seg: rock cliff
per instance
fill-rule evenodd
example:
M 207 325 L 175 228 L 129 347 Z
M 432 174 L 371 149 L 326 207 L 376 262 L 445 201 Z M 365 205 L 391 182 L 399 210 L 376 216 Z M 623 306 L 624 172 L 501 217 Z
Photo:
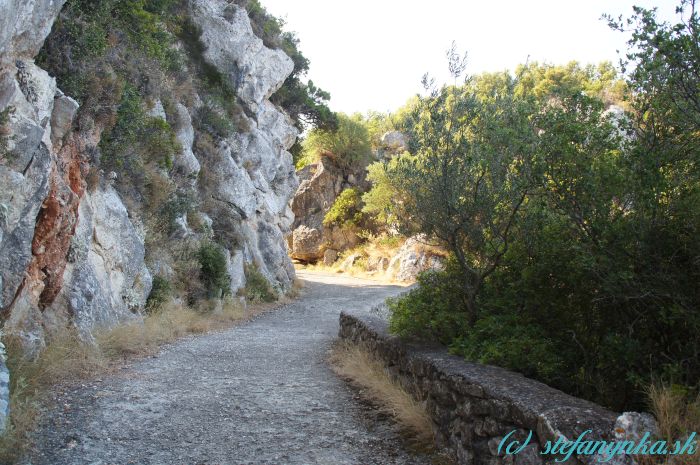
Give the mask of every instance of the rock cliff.
M 327 226 L 323 224 L 324 218 L 342 191 L 348 188 L 367 188 L 365 179 L 364 166 L 354 172 L 337 167 L 328 157 L 322 157 L 318 162 L 306 166 L 297 172 L 300 183 L 292 201 L 291 206 L 294 216 L 294 222 L 292 226 L 293 233 L 288 239 L 292 258 L 305 262 L 315 262 L 324 258 L 327 250 L 337 253 L 354 247 L 360 243 L 359 232 L 347 227 Z
M 224 0 L 183 0 L 181 14 L 197 32 L 205 68 L 219 73 L 241 111 L 236 129 L 223 136 L 211 136 L 193 121 L 199 115 L 207 116 L 207 101 L 196 88 L 174 92 L 166 78 L 158 92 L 163 99 L 153 98 L 147 116 L 155 128 L 172 128 L 177 147 L 175 159 L 155 169 L 157 176 L 146 180 L 147 187 L 157 194 L 167 191 L 172 199 L 188 198 L 188 203 L 154 240 L 151 217 L 160 207 L 147 204 L 149 198 L 129 190 L 130 177 L 103 169 L 101 161 L 104 138 L 109 136 L 109 119 L 87 111 L 70 95 L 64 94 L 51 74 L 34 62 L 46 39 L 48 63 L 63 51 L 60 33 L 50 31 L 66 0 L 0 1 L 0 307 L 5 335 L 18 336 L 30 353 L 39 350 L 53 333 L 73 326 L 88 340 L 93 329 L 140 317 L 155 276 L 175 280 L 183 250 L 193 250 L 199 243 L 215 240 L 224 251 L 233 294 L 245 285 L 247 269 L 254 266 L 279 292 L 289 289 L 295 277 L 284 240 L 294 220 L 289 204 L 298 184 L 288 148 L 296 141 L 297 130 L 288 116 L 268 100 L 293 70 L 293 62 L 283 51 L 267 48 L 254 33 L 246 10 Z M 99 108 L 99 95 L 84 99 L 94 108 Z M 178 42 L 173 47 L 182 52 L 186 47 Z M 129 65 L 138 69 L 141 64 L 135 60 Z

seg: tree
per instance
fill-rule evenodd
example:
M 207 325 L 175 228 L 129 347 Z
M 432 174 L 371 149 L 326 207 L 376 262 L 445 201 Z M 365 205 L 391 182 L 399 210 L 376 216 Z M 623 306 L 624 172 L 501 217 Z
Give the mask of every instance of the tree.
M 445 86 L 437 90 L 426 77 L 423 82 L 430 95 L 419 100 L 413 120 L 417 121 L 411 137 L 419 148 L 414 157 L 402 157 L 391 172 L 395 184 L 404 192 L 410 193 L 410 201 L 405 205 L 407 234 L 419 232 L 435 237 L 445 244 L 454 255 L 461 271 L 465 310 L 470 324 L 475 324 L 479 315 L 477 299 L 486 279 L 496 270 L 509 248 L 513 226 L 528 197 L 531 181 L 530 171 L 535 132 L 529 121 L 526 102 L 515 100 L 512 84 L 486 98 L 481 98 L 467 79 L 465 87 Z M 450 71 L 456 82 L 464 71 L 465 60 L 456 53 L 454 46 L 448 53 Z

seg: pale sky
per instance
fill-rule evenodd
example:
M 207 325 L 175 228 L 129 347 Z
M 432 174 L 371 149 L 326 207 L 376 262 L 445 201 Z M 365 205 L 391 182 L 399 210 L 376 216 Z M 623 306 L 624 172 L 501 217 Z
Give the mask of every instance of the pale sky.
M 407 99 L 421 90 L 420 79 L 426 71 L 442 82 L 447 78 L 445 52 L 453 41 L 469 55 L 467 72 L 474 74 L 486 71 L 511 70 L 528 59 L 557 64 L 577 60 L 583 63 L 595 63 L 605 60 L 618 64 L 617 50 L 623 51 L 626 39 L 623 34 L 611 30 L 601 18 L 602 13 L 631 15 L 633 6 L 658 7 L 661 19 L 675 19 L 676 0 L 504 0 L 500 1 L 448 0 L 410 1 L 389 0 L 260 0 L 270 13 L 286 19 L 286 29 L 297 32 L 302 52 L 311 62 L 311 70 L 308 76 L 317 85 L 331 93 L 331 109 L 344 112 L 392 111 L 404 104 Z

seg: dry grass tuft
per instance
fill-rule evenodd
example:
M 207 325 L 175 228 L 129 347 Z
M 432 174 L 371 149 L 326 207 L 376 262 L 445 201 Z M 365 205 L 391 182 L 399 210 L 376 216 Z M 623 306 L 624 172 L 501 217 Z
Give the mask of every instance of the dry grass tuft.
M 221 301 L 203 301 L 194 309 L 172 301 L 166 303 L 146 316 L 143 322 L 138 321 L 118 326 L 108 330 L 98 332 L 95 336 L 101 352 L 111 359 L 128 356 L 150 353 L 163 344 L 169 343 L 189 334 L 198 334 L 227 327 L 233 323 L 244 319 L 246 315 L 244 306 L 232 298 L 228 298 Z
M 382 362 L 368 352 L 357 347 L 340 341 L 332 348 L 330 360 L 333 370 L 340 376 L 361 387 L 368 398 L 378 404 L 389 414 L 393 416 L 408 438 L 413 446 L 424 451 L 431 451 L 435 448 L 432 421 L 424 405 L 418 402 L 395 381 L 388 375 Z
M 683 389 L 675 387 L 659 386 L 651 386 L 648 391 L 648 396 L 651 409 L 658 422 L 660 438 L 672 445 L 678 440 L 685 441 L 689 434 L 700 431 L 700 395 L 690 395 Z M 676 465 L 700 465 L 700 451 L 692 455 L 680 455 L 668 457 L 666 463 Z M 644 456 L 642 461 L 647 463 L 652 459 L 657 459 L 656 463 L 662 462 L 663 458 Z

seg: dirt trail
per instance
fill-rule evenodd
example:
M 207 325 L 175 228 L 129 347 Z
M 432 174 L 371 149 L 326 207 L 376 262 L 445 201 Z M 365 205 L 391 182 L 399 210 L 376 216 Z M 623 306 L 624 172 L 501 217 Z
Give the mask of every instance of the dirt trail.
M 426 457 L 417 457 L 405 451 L 393 425 L 378 418 L 356 400 L 352 391 L 330 371 L 325 361 L 328 348 L 337 335 L 339 312 L 344 309 L 369 309 L 387 297 L 399 293 L 403 288 L 354 278 L 306 273 L 298 274 L 307 283 L 303 295 L 297 301 L 230 330 L 187 339 L 166 347 L 158 356 L 134 362 L 117 373 L 58 395 L 56 407 L 37 434 L 38 447 L 30 456 L 32 465 L 127 465 L 322 464 L 326 465 L 413 464 L 429 463 Z

